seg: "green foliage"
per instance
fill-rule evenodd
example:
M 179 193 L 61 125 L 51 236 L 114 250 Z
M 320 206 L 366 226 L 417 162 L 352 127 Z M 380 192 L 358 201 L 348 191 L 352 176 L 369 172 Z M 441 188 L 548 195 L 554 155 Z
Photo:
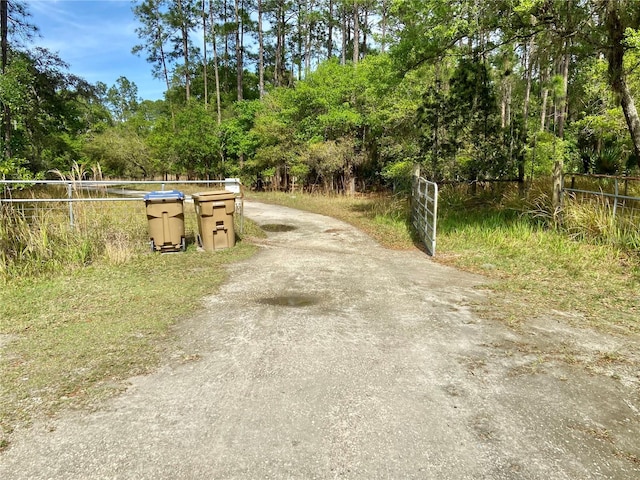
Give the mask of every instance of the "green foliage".
M 31 52 L 11 51 L 11 58 L 5 75 L 0 76 L 0 100 L 8 108 L 11 128 L 9 134 L 2 136 L 4 155 L 24 159 L 28 162 L 25 166 L 32 173 L 44 172 L 53 168 L 65 168 L 73 162 L 81 160 L 81 136 L 94 127 L 101 128 L 109 121 L 108 113 L 97 97 L 98 90 L 79 78 L 61 71 L 66 65 L 59 57 L 44 49 L 37 48 Z M 10 140 L 8 145 L 3 144 L 8 136 Z
M 579 160 L 574 143 L 568 140 L 563 140 L 548 132 L 540 132 L 536 136 L 531 147 L 527 148 L 526 155 L 526 162 L 525 167 L 527 174 L 535 178 L 544 177 L 551 175 L 555 163 L 559 161 L 565 162 L 566 168 L 578 170 Z
M 156 77 L 167 81 L 165 100 L 140 102 L 135 84 L 121 76 L 112 87 L 100 83 L 94 86 L 64 72 L 66 65 L 56 56 L 39 48 L 31 52 L 11 50 L 7 73 L 0 78 L 0 100 L 10 108 L 15 128 L 6 149 L 15 158 L 26 159 L 30 172 L 67 169 L 75 162 L 103 165 L 106 175 L 139 178 L 168 173 L 206 177 L 240 176 L 250 184 L 262 177 L 273 179 L 273 188 L 291 188 L 291 184 L 346 191 L 356 177 L 359 188 L 380 187 L 401 188 L 407 164 L 420 163 L 427 174 L 437 179 L 510 178 L 546 174 L 557 159 L 573 171 L 625 172 L 639 163 L 619 101 L 612 89 L 606 17 L 618 12 L 623 26 L 623 74 L 633 96 L 639 94 L 637 2 L 605 4 L 539 0 L 436 1 L 398 0 L 378 6 L 367 2 L 358 6 L 370 22 L 362 31 L 361 58 L 352 64 L 353 38 L 345 39 L 344 63 L 334 55 L 343 46 L 326 41 L 330 23 L 336 38 L 341 20 L 349 21 L 353 11 L 340 1 L 330 13 L 325 1 L 296 10 L 294 4 L 263 2 L 266 94 L 259 100 L 257 71 L 245 71 L 239 88 L 237 52 L 248 62 L 255 50 L 248 42 L 255 32 L 255 4 L 246 4 L 239 10 L 240 24 L 222 2 L 211 2 L 207 41 L 217 40 L 217 64 L 208 56 L 206 76 L 200 50 L 192 44 L 194 30 L 201 27 L 201 3 L 190 0 L 179 5 L 165 0 L 146 0 L 133 7 L 140 43 L 133 52 L 146 54 Z M 371 38 L 380 39 L 382 27 L 390 54 L 377 53 Z M 221 116 L 215 107 L 215 66 L 218 71 Z M 235 34 L 244 35 L 244 50 L 234 52 Z M 570 61 L 567 79 L 563 74 L 564 58 Z M 237 102 L 237 89 L 242 88 L 245 101 Z M 208 88 L 208 105 L 204 105 L 205 84 Z
M 221 160 L 220 153 L 221 147 L 217 121 L 213 113 L 197 103 L 189 103 L 188 105 L 176 113 L 175 122 L 176 127 L 171 139 L 171 148 L 180 167 L 183 171 L 197 173 L 201 175 L 208 175 L 215 174 L 219 169 L 218 164 Z
M 109 88 L 106 93 L 105 103 L 109 107 L 115 121 L 118 122 L 123 122 L 129 119 L 137 109 L 139 101 L 138 94 L 138 89 L 136 84 L 130 81 L 126 77 L 122 76 L 116 80 L 116 84 Z
M 439 81 L 428 89 L 423 98 L 423 103 L 419 110 L 420 120 L 427 133 L 423 138 L 423 155 L 429 159 L 426 166 L 432 178 L 460 177 L 472 179 L 514 176 L 513 167 L 505 153 L 499 121 L 497 101 L 494 86 L 489 76 L 488 66 L 477 59 L 470 60 L 463 58 L 458 63 L 445 89 L 444 83 Z
M 99 164 L 102 168 L 105 175 L 118 178 L 146 178 L 158 170 L 156 163 L 152 157 L 150 148 L 141 136 L 130 130 L 109 129 L 87 138 L 83 146 L 83 155 L 93 164 Z
M 24 180 L 33 179 L 36 177 L 27 167 L 28 163 L 25 159 L 12 158 L 0 160 L 0 178 L 4 180 Z
M 387 165 L 384 169 L 382 173 L 383 178 L 392 185 L 392 189 L 394 193 L 398 192 L 407 193 L 411 192 L 412 184 L 414 163 L 410 161 L 400 161 Z

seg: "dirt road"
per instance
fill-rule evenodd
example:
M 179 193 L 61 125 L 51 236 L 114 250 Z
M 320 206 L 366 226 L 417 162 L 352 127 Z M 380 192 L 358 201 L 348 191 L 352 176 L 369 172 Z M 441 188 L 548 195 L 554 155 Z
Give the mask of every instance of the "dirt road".
M 579 362 L 555 361 L 542 353 L 563 347 L 568 351 L 632 349 L 628 339 L 575 330 L 556 319 L 540 322 L 523 333 L 474 314 L 472 304 L 485 302 L 484 279 L 436 264 L 419 251 L 401 252 L 384 250 L 363 234 L 338 220 L 279 207 L 248 202 L 245 213 L 271 232 L 256 256 L 233 267 L 231 277 L 217 296 L 206 299 L 206 311 L 176 328 L 187 362 L 169 361 L 156 374 L 132 379 L 130 389 L 95 413 L 73 412 L 19 434 L 8 451 L 0 455 L 0 478 L 7 480 L 32 479 L 127 479 L 324 478 L 509 479 L 640 479 L 640 402 L 637 376 L 630 370 L 622 376 L 588 370 Z

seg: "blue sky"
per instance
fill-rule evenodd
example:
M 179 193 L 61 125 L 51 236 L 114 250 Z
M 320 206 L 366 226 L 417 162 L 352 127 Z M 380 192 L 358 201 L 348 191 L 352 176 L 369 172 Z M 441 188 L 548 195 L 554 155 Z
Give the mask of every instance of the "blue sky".
M 131 48 L 139 42 L 135 30 L 138 25 L 133 14 L 131 0 L 25 0 L 31 15 L 30 22 L 39 28 L 40 38 L 34 39 L 33 44 L 58 53 L 62 60 L 70 65 L 69 72 L 79 76 L 92 83 L 103 82 L 109 86 L 113 85 L 118 77 L 123 76 L 137 84 L 140 98 L 152 100 L 162 98 L 165 88 L 164 83 L 151 76 L 151 65 L 146 62 L 144 52 L 141 57 L 131 54 Z

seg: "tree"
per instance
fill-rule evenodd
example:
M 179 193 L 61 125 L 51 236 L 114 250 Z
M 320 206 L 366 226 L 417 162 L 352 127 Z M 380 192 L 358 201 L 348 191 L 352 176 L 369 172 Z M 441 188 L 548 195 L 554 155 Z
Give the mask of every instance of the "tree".
M 179 69 L 180 75 L 184 80 L 184 84 L 186 102 L 188 103 L 191 97 L 191 78 L 192 58 L 197 54 L 197 50 L 193 46 L 190 38 L 190 34 L 198 24 L 199 11 L 195 0 L 176 0 L 170 5 L 167 15 L 168 25 L 178 32 L 171 37 L 174 48 L 169 54 L 172 59 L 182 58 L 183 63 Z
M 139 102 L 137 85 L 133 82 L 129 81 L 126 77 L 122 76 L 116 80 L 116 83 L 107 90 L 105 101 L 111 112 L 116 122 L 121 123 L 125 122 L 134 114 L 137 109 Z
M 132 53 L 138 54 L 144 50 L 147 52 L 147 62 L 152 63 L 152 73 L 154 77 L 165 81 L 167 91 L 171 88 L 166 47 L 171 35 L 167 21 L 166 15 L 163 11 L 167 4 L 167 0 L 144 0 L 141 4 L 134 6 L 133 11 L 135 16 L 142 25 L 136 29 L 137 36 L 145 43 L 133 46 Z
M 28 23 L 27 18 L 29 14 L 24 4 L 18 1 L 0 0 L 0 59 L 1 73 L 3 77 L 8 74 L 7 69 L 10 62 L 10 56 L 12 52 L 10 46 L 10 37 L 11 33 L 22 32 L 26 37 L 30 37 L 36 31 L 35 27 Z M 2 159 L 9 159 L 12 155 L 11 147 L 12 139 L 12 114 L 7 95 L 3 95 L 4 99 L 2 103 L 2 121 L 0 122 L 2 143 Z
M 636 0 L 602 0 L 600 4 L 608 41 L 606 45 L 605 51 L 608 62 L 609 81 L 614 92 L 618 95 L 631 137 L 638 162 L 640 166 L 640 117 L 637 111 L 634 100 L 627 83 L 627 73 L 625 67 L 625 55 L 633 43 L 633 39 L 637 37 L 640 24 L 640 3 Z M 631 44 L 626 40 L 630 35 Z

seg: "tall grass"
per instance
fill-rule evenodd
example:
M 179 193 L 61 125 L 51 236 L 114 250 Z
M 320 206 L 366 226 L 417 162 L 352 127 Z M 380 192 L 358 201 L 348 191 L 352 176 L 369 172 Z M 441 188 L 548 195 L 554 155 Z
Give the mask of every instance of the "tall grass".
M 567 206 L 564 223 L 556 223 L 550 201 L 551 182 L 540 181 L 531 186 L 523 198 L 516 187 L 501 186 L 471 195 L 466 186 L 445 186 L 440 193 L 437 238 L 439 252 L 436 261 L 481 274 L 495 280 L 490 287 L 494 292 L 486 314 L 516 325 L 536 316 L 559 310 L 570 312 L 582 321 L 600 328 L 621 331 L 640 331 L 640 257 L 637 253 L 637 230 L 632 222 L 623 230 L 597 231 L 567 213 L 572 206 Z M 420 244 L 412 234 L 407 201 L 397 197 L 379 196 L 368 198 L 329 197 L 268 193 L 255 198 L 335 216 L 351 223 L 371 234 L 383 245 L 393 248 L 413 248 Z M 592 223 L 597 213 L 584 213 Z
M 198 252 L 194 245 L 196 217 L 192 204 L 185 204 L 185 231 L 189 247 L 186 253 L 175 255 L 152 254 L 149 248 L 145 207 L 143 202 L 90 202 L 74 204 L 75 226 L 70 228 L 67 210 L 41 211 L 34 219 L 27 219 L 16 210 L 4 208 L 0 225 L 0 279 L 5 282 L 0 289 L 0 427 L 0 451 L 7 447 L 15 426 L 29 424 L 35 417 L 54 414 L 62 408 L 94 404 L 126 387 L 121 381 L 133 375 L 152 371 L 163 358 L 191 358 L 172 343 L 171 325 L 202 307 L 201 297 L 214 293 L 226 276 L 226 264 L 251 256 L 256 248 L 242 241 L 234 248 L 211 254 Z M 245 234 L 260 236 L 260 230 L 249 221 L 245 221 Z
M 527 319 L 521 312 L 526 311 L 529 316 L 544 315 L 554 310 L 568 311 L 598 327 L 638 331 L 640 268 L 638 222 L 630 215 L 620 211 L 614 220 L 610 207 L 600 202 L 580 203 L 566 201 L 561 224 L 555 221 L 546 183 L 540 182 L 532 186 L 526 197 L 521 198 L 516 189 L 507 189 L 499 195 L 484 194 L 479 197 L 470 197 L 458 188 L 444 189 L 440 198 L 439 241 L 440 260 L 499 280 L 492 288 L 496 293 L 493 315 L 498 314 L 516 323 Z
M 525 196 L 521 196 L 516 186 L 504 187 L 497 190 L 483 191 L 476 195 L 469 195 L 465 186 L 447 186 L 441 189 L 440 201 L 444 222 L 467 212 L 475 217 L 489 214 L 497 219 L 505 216 L 509 217 L 518 216 L 522 222 L 532 223 L 538 227 L 554 229 L 574 240 L 600 245 L 608 245 L 621 250 L 633 252 L 640 248 L 640 210 L 620 203 L 614 216 L 612 201 L 604 197 L 592 196 L 578 198 L 574 195 L 565 195 L 564 205 L 559 216 L 555 214 L 551 198 L 551 180 L 540 179 L 528 188 Z
M 68 212 L 63 209 L 50 209 L 38 208 L 34 216 L 27 218 L 14 208 L 4 206 L 0 212 L 0 279 L 5 281 L 19 277 L 31 277 L 61 271 L 67 271 L 99 261 L 118 263 L 126 262 L 147 246 L 147 227 L 143 204 L 111 202 L 103 203 L 75 203 L 74 208 L 75 226 L 70 225 Z
M 578 200 L 573 197 L 566 200 L 563 212 L 563 225 L 569 235 L 576 239 L 599 243 L 604 243 L 616 246 L 623 249 L 634 250 L 640 249 L 640 211 L 626 208 L 618 208 L 614 216 L 613 205 L 605 198 L 598 198 L 590 200 Z

